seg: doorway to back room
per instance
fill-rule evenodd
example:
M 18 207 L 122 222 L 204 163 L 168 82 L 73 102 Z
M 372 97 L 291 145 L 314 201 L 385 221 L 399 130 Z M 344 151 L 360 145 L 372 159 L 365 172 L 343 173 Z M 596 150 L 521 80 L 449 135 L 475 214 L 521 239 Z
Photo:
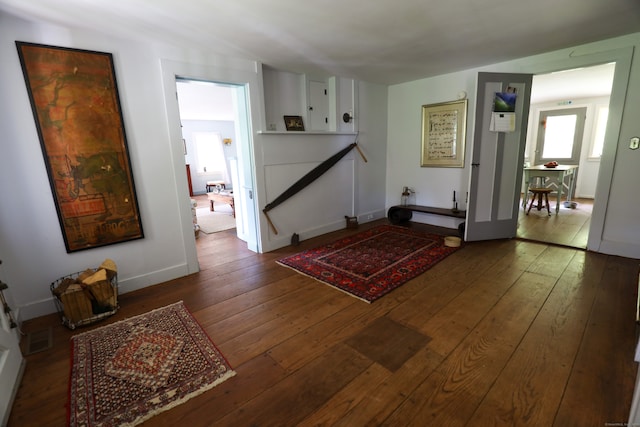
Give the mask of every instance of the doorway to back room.
M 210 246 L 203 240 L 212 241 L 233 237 L 247 242 L 256 240 L 257 236 L 251 235 L 247 223 L 252 216 L 248 209 L 252 209 L 253 205 L 242 198 L 243 179 L 251 163 L 244 160 L 242 146 L 250 132 L 243 128 L 242 113 L 246 114 L 247 108 L 242 86 L 232 84 L 177 78 L 176 85 L 187 175 L 189 195 L 191 199 L 193 218 L 199 256 L 202 246 Z
M 545 185 L 555 192 L 549 197 L 551 216 L 546 209 L 537 210 L 537 201 L 530 213 L 526 214 L 532 194 L 525 194 L 524 185 L 518 224 L 517 237 L 525 239 L 574 247 L 583 249 L 587 247 L 591 216 L 595 201 L 595 193 L 605 135 L 615 62 L 595 66 L 538 75 L 533 77 L 529 126 L 525 159 L 525 167 L 533 167 L 554 161 L 562 165 L 577 166 L 573 180 L 573 192 L 569 194 L 571 188 L 569 176 L 561 183 L 548 178 Z M 557 193 L 560 189 L 562 198 L 556 216 Z

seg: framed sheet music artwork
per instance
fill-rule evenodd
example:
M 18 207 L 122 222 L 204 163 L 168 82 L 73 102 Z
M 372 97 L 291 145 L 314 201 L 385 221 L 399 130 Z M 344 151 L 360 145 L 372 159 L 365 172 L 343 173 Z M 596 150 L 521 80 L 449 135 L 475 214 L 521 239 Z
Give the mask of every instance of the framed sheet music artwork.
M 462 100 L 426 105 L 422 105 L 422 142 L 421 167 L 464 167 L 466 130 L 467 100 Z
M 143 233 L 129 157 L 115 75 L 112 55 L 107 53 L 35 44 L 17 41 L 16 43 L 54 200 L 67 253 L 143 238 Z

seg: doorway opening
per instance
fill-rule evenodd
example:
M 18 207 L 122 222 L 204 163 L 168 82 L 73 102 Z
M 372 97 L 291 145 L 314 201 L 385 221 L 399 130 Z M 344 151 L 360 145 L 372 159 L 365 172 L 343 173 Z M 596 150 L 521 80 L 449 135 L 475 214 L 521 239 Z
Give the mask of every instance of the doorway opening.
M 198 258 L 211 255 L 219 239 L 235 239 L 238 245 L 256 241 L 255 228 L 249 226 L 253 204 L 243 197 L 244 177 L 252 175 L 251 163 L 246 154 L 250 132 L 246 118 L 248 114 L 247 103 L 243 85 L 198 80 L 176 77 L 176 86 L 187 176 L 189 196 L 191 200 Z
M 555 244 L 583 249 L 587 247 L 592 211 L 594 207 L 596 186 L 600 165 L 600 160 L 605 142 L 604 138 L 615 67 L 615 62 L 600 65 L 545 74 L 535 75 L 533 79 L 524 167 L 540 165 L 554 161 L 562 165 L 577 165 L 576 174 L 563 180 L 553 179 L 545 181 L 545 186 L 556 192 L 561 190 L 562 197 L 558 214 L 554 214 L 557 197 L 549 197 L 552 207 L 552 214 L 548 215 L 546 209 L 533 209 L 526 215 L 532 194 L 525 194 L 527 186 L 523 185 L 521 205 L 518 221 L 517 238 Z M 571 186 L 570 179 L 574 180 Z M 573 192 L 569 193 L 572 186 Z

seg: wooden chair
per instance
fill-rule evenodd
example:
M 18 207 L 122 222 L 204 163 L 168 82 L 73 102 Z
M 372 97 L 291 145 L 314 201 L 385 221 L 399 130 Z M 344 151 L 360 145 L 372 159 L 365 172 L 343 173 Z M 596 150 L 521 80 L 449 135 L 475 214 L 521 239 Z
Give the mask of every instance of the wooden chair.
M 536 207 L 539 212 L 543 207 L 546 207 L 548 212 L 548 216 L 551 216 L 551 214 L 548 196 L 553 190 L 545 187 L 546 177 L 538 176 L 536 177 L 532 177 L 533 185 L 529 187 L 529 192 L 532 196 L 529 206 L 526 213 L 528 215 L 533 206 L 537 198 L 538 203 Z

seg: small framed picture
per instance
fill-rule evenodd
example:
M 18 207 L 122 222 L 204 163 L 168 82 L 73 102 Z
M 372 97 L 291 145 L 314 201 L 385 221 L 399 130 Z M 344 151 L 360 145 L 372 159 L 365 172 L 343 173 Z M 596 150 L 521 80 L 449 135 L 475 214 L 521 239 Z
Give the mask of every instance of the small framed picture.
M 288 131 L 304 131 L 304 125 L 303 120 L 301 116 L 291 116 L 285 115 L 284 118 L 286 129 Z

